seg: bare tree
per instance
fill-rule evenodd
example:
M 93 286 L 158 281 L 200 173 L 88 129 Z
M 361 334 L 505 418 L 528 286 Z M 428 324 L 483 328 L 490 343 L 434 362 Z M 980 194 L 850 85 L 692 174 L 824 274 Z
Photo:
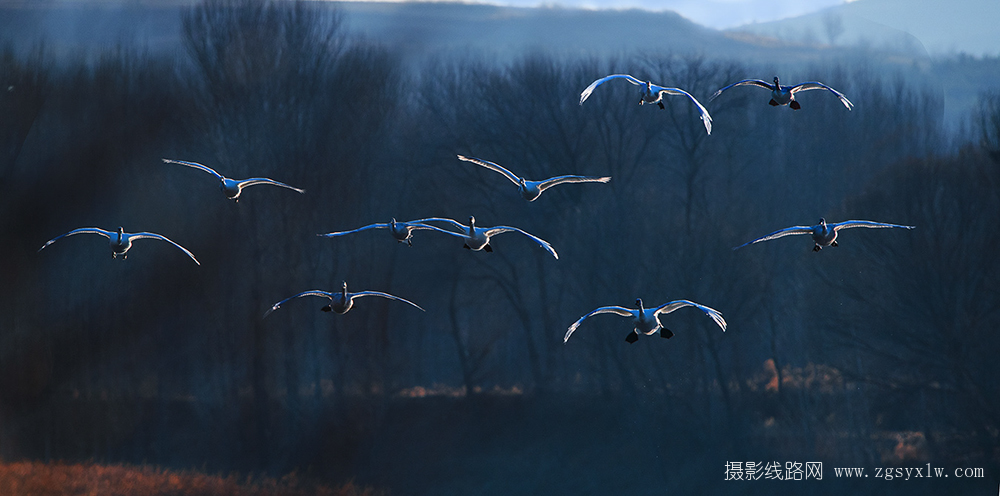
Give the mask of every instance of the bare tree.
M 978 129 L 980 146 L 986 151 L 994 162 L 1000 163 L 1000 89 L 980 94 L 975 119 L 975 124 Z
M 999 295 L 990 281 L 1000 275 L 1000 266 L 992 251 L 1000 240 L 992 227 L 999 221 L 1000 203 L 985 178 L 989 173 L 988 162 L 979 154 L 967 152 L 953 158 L 909 160 L 892 167 L 863 194 L 848 201 L 853 210 L 872 212 L 880 216 L 900 218 L 918 227 L 913 231 L 887 236 L 862 236 L 852 240 L 865 254 L 830 269 L 827 279 L 856 303 L 841 317 L 851 325 L 835 328 L 830 340 L 870 358 L 868 366 L 858 371 L 857 380 L 867 382 L 883 393 L 909 398 L 930 396 L 948 398 L 949 411 L 959 412 L 973 422 L 970 427 L 982 434 L 1000 423 L 1000 406 L 996 384 L 984 378 L 995 376 L 996 363 L 987 351 L 996 345 L 993 330 L 1000 319 Z M 931 417 L 940 422 L 948 412 L 920 410 L 912 419 L 933 438 Z M 865 274 L 861 277 L 840 278 L 836 273 Z M 853 359 L 843 365 L 853 371 Z
M 831 11 L 827 11 L 823 16 L 822 21 L 824 29 L 824 32 L 830 45 L 835 45 L 838 38 L 844 33 L 845 29 L 843 25 L 843 20 L 842 16 Z

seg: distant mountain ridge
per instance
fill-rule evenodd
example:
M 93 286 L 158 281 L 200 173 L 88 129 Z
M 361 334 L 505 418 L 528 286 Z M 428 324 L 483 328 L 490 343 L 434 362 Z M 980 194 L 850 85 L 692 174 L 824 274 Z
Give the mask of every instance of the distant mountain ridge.
M 807 15 L 776 21 L 746 25 L 729 30 L 771 37 L 788 42 L 801 42 L 838 45 L 867 45 L 879 49 L 913 49 L 917 45 L 933 57 L 964 53 L 975 56 L 1000 56 L 1000 38 L 997 34 L 997 28 L 1000 24 L 1000 0 L 963 0 L 948 2 L 940 0 L 857 0 Z
M 816 52 L 765 37 L 719 31 L 699 25 L 673 12 L 654 12 L 639 10 L 589 10 L 552 7 L 528 8 L 446 2 L 315 2 L 319 6 L 330 6 L 341 9 L 348 28 L 416 59 L 467 52 L 484 54 L 509 59 L 531 51 L 558 55 L 602 57 L 640 52 L 714 55 L 719 54 L 733 59 L 789 61 L 813 59 Z M 98 0 L 73 2 L 0 3 L 0 39 L 25 47 L 45 39 L 46 47 L 58 56 L 77 57 L 112 47 L 120 42 L 133 42 L 153 53 L 180 51 L 180 13 L 190 2 L 112 4 Z
M 411 2 L 393 3 L 365 2 L 338 2 L 350 27 L 380 41 L 414 54 L 434 54 L 484 50 L 504 57 L 529 51 L 546 51 L 569 55 L 605 55 L 636 51 L 641 48 L 657 52 L 716 52 L 740 50 L 741 42 L 734 42 L 718 31 L 698 25 L 673 12 L 649 12 L 636 9 L 624 10 L 587 10 L 552 7 L 526 8 L 476 4 Z

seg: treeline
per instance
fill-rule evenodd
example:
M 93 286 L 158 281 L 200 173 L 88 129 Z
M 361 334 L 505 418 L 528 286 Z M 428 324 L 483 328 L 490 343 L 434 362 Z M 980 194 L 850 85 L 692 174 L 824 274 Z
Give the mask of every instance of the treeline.
M 640 105 L 633 85 L 607 83 L 581 107 L 578 93 L 597 77 L 620 72 L 687 90 L 705 103 L 717 88 L 746 77 L 768 78 L 774 69 L 703 56 L 643 54 L 612 59 L 557 58 L 536 52 L 504 66 L 477 55 L 408 67 L 392 48 L 347 33 L 336 10 L 312 2 L 207 1 L 182 12 L 185 54 L 157 58 L 126 45 L 75 65 L 55 66 L 42 48 L 23 58 L 8 48 L 0 56 L 0 140 L 0 222 L 5 241 L 0 246 L 0 400 L 5 408 L 0 456 L 143 457 L 174 442 L 168 428 L 71 433 L 61 430 L 56 406 L 76 398 L 132 405 L 116 415 L 165 426 L 177 401 L 194 402 L 195 423 L 211 425 L 231 460 L 254 454 L 257 465 L 278 466 L 318 429 L 333 422 L 361 433 L 377 424 L 388 398 L 408 388 L 444 384 L 473 394 L 499 386 L 537 394 L 652 395 L 701 425 L 739 427 L 760 416 L 777 416 L 789 430 L 870 432 L 881 413 L 910 430 L 977 433 L 984 444 L 995 443 L 1000 410 L 996 380 L 997 269 L 997 98 L 985 94 L 976 139 L 954 154 L 941 125 L 942 100 L 922 84 L 878 71 L 876 60 L 802 68 L 782 80 L 824 80 L 857 104 L 850 113 L 829 94 L 803 94 L 801 111 L 770 107 L 761 90 L 736 88 L 708 105 L 715 123 L 710 137 L 687 100 L 669 99 L 665 110 Z M 482 225 L 514 225 L 552 242 L 560 260 L 512 234 L 494 239 L 494 253 L 468 252 L 453 238 L 422 230 L 407 249 L 379 230 L 329 240 L 314 235 L 381 222 L 439 216 L 465 220 L 471 215 Z M 610 315 L 589 320 L 566 345 L 561 341 L 568 324 L 600 305 L 630 305 L 639 296 L 650 305 L 684 297 L 720 310 L 730 324 L 725 335 L 698 311 L 678 311 L 663 319 L 677 336 L 625 344 L 628 322 Z M 812 254 L 808 240 L 789 238 L 732 252 L 731 247 L 780 228 L 819 220 L 856 218 L 915 225 L 916 231 L 846 232 L 839 247 Z M 36 254 L 43 242 L 77 227 L 160 232 L 195 252 L 200 268 L 163 245 L 138 246 L 125 262 L 111 260 L 103 240 L 74 236 Z M 364 299 L 344 317 L 317 312 L 321 301 L 296 300 L 262 320 L 272 303 L 306 289 L 336 290 L 342 282 L 411 299 L 427 313 L 388 300 Z M 532 180 L 563 174 L 611 175 L 611 183 L 555 188 L 529 205 L 502 176 L 455 159 L 456 153 L 493 160 Z M 835 367 L 843 377 L 848 404 L 834 420 L 818 388 L 783 388 L 782 371 L 809 364 Z M 225 200 L 208 174 L 159 161 L 164 157 L 205 163 L 228 177 L 269 177 L 308 190 L 304 196 L 276 188 L 250 189 L 237 204 Z M 776 403 L 761 404 L 751 384 L 772 362 L 778 375 Z M 285 450 L 260 449 L 280 442 Z

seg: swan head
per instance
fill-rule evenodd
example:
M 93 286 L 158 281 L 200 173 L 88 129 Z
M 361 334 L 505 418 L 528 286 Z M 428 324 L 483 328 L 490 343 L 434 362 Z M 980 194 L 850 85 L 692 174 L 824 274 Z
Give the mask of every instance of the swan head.
M 820 218 L 819 223 L 821 226 L 826 227 L 827 223 L 826 224 L 825 218 Z
M 773 81 L 775 86 L 779 86 L 779 77 L 775 75 Z
M 643 304 L 641 298 L 637 298 L 635 301 L 635 304 L 638 309 L 642 310 L 643 306 Z
M 474 216 L 470 216 L 469 219 L 470 227 L 473 227 L 475 224 L 475 218 Z
M 347 293 L 347 283 L 345 280 L 342 284 L 342 293 L 345 294 Z
M 396 227 L 397 221 L 393 216 L 390 221 L 390 225 L 394 230 Z

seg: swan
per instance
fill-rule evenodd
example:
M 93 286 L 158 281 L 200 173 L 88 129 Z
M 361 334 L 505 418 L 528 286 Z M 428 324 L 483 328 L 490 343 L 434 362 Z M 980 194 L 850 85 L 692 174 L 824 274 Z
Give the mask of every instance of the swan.
M 630 75 L 624 74 L 614 74 L 596 80 L 592 83 L 581 93 L 579 105 L 582 105 L 589 97 L 595 88 L 601 84 L 612 79 L 624 79 L 635 85 L 645 87 L 640 99 L 639 105 L 656 103 L 660 109 L 664 109 L 663 98 L 664 94 L 671 95 L 683 95 L 688 97 L 697 107 L 700 113 L 700 117 L 703 122 L 707 132 L 710 136 L 712 128 L 712 119 L 707 109 L 693 96 L 689 93 L 679 88 L 671 88 L 659 86 L 654 84 L 649 81 L 644 82 Z
M 366 296 L 376 296 L 404 302 L 422 311 L 426 311 L 423 308 L 408 300 L 387 293 L 376 291 L 364 291 L 352 293 L 347 291 L 347 283 L 344 281 L 340 292 L 333 293 L 320 290 L 311 290 L 300 293 L 275 303 L 263 316 L 265 318 L 271 313 L 279 308 L 283 304 L 292 299 L 304 296 L 317 296 L 324 297 L 330 300 L 330 304 L 321 308 L 322 311 L 327 312 L 332 311 L 339 314 L 345 314 L 353 307 L 354 299 Z
M 305 193 L 305 189 L 299 189 L 277 181 L 267 178 L 252 178 L 241 180 L 230 179 L 219 174 L 214 170 L 204 165 L 198 163 L 164 158 L 161 160 L 165 163 L 171 163 L 184 165 L 202 170 L 211 174 L 220 180 L 220 189 L 228 198 L 238 202 L 243 188 L 250 186 L 262 184 L 268 184 L 278 186 L 296 191 L 300 193 Z
M 524 199 L 530 202 L 535 200 L 547 189 L 553 186 L 566 183 L 574 183 L 595 182 L 606 183 L 611 180 L 611 177 L 601 177 L 589 176 L 569 175 L 553 177 L 542 181 L 533 181 L 527 180 L 514 174 L 505 168 L 493 162 L 475 158 L 466 157 L 462 155 L 457 155 L 460 160 L 473 163 L 492 170 L 501 173 L 518 186 L 519 192 Z
M 836 95 L 848 110 L 852 110 L 854 104 L 844 95 L 838 91 L 820 82 L 806 82 L 791 86 L 780 85 L 778 76 L 775 76 L 773 85 L 758 79 L 745 79 L 720 89 L 711 96 L 709 101 L 713 101 L 716 98 L 724 91 L 736 86 L 747 85 L 754 85 L 771 90 L 772 99 L 768 102 L 772 106 L 778 106 L 789 105 L 792 109 L 797 110 L 801 108 L 800 104 L 795 100 L 795 93 L 802 91 L 821 89 L 825 89 Z
M 813 251 L 818 252 L 824 247 L 829 246 L 838 247 L 837 236 L 839 230 L 858 227 L 873 228 L 895 228 L 914 229 L 916 226 L 911 226 L 882 223 L 864 220 L 851 220 L 828 225 L 825 219 L 821 218 L 818 225 L 810 226 L 795 226 L 779 230 L 767 235 L 733 248 L 734 251 L 745 246 L 790 235 L 805 234 L 811 234 L 814 242 Z
M 399 222 L 392 218 L 389 223 L 375 223 L 354 230 L 319 234 L 316 236 L 329 237 L 335 237 L 354 233 L 371 229 L 389 229 L 391 235 L 400 243 L 405 242 L 408 246 L 412 246 L 411 240 L 413 231 L 418 230 L 434 230 L 444 232 L 449 232 L 434 226 L 422 224 L 423 219 L 409 222 Z
M 104 230 L 97 228 L 80 228 L 61 235 L 46 242 L 38 251 L 40 251 L 63 237 L 84 233 L 90 233 L 102 235 L 110 240 L 113 258 L 116 258 L 120 254 L 124 260 L 127 256 L 127 251 L 131 248 L 133 240 L 140 239 L 157 239 L 165 241 L 173 245 L 181 250 L 200 266 L 200 263 L 190 251 L 162 235 L 147 232 L 133 233 L 125 233 L 122 227 L 119 227 L 117 232 Z
M 490 245 L 490 238 L 498 234 L 506 232 L 518 232 L 530 238 L 551 254 L 558 260 L 558 255 L 550 243 L 518 228 L 506 226 L 498 226 L 489 228 L 475 227 L 475 217 L 470 215 L 469 219 L 470 225 L 466 226 L 452 219 L 444 218 L 432 218 L 422 219 L 421 222 L 439 221 L 449 223 L 458 228 L 462 233 L 457 233 L 449 230 L 437 229 L 440 231 L 461 238 L 465 241 L 464 248 L 475 251 L 484 250 L 488 252 L 494 251 Z
M 634 328 L 624 339 L 629 343 L 633 343 L 638 340 L 639 333 L 651 335 L 659 331 L 661 337 L 669 339 L 674 335 L 671 331 L 662 325 L 658 318 L 662 314 L 670 313 L 682 307 L 693 306 L 707 314 L 725 332 L 727 325 L 721 313 L 714 309 L 688 300 L 678 300 L 667 303 L 655 308 L 644 309 L 642 299 L 636 299 L 635 304 L 638 309 L 629 309 L 618 306 L 611 306 L 598 308 L 582 317 L 570 326 L 564 337 L 565 344 L 585 319 L 597 314 L 612 313 L 625 317 L 631 317 Z

